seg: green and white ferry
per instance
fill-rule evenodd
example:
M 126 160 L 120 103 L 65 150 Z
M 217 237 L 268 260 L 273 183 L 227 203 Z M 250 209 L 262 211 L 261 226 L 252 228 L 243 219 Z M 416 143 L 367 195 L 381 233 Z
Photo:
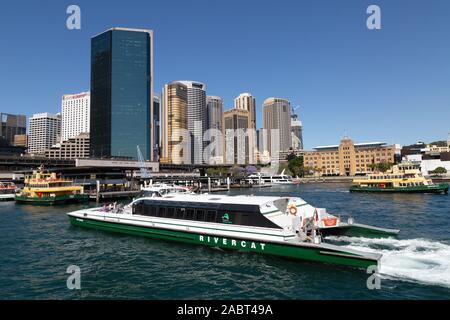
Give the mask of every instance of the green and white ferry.
M 366 268 L 372 265 L 378 265 L 381 255 L 359 251 L 324 242 L 326 235 L 359 235 L 379 237 L 397 235 L 399 230 L 378 228 L 354 223 L 353 219 L 342 223 L 339 217 L 328 214 L 325 209 L 313 207 L 300 198 L 265 196 L 236 196 L 201 194 L 190 194 L 186 192 L 174 192 L 163 187 L 145 189 L 142 195 L 125 207 L 109 206 L 85 209 L 68 213 L 72 225 L 149 237 L 253 253 L 265 254 L 293 259 L 361 268 Z

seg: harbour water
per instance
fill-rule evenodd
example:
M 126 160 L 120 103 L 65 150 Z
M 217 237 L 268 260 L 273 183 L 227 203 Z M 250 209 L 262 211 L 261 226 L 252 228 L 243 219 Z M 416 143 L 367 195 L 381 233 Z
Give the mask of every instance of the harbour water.
M 348 184 L 319 183 L 246 190 L 231 190 L 230 194 L 292 195 L 300 196 L 313 205 L 326 208 L 332 214 L 351 215 L 356 221 L 372 225 L 401 229 L 400 237 L 395 239 L 333 238 L 328 240 L 361 250 L 382 253 L 381 270 L 381 289 L 369 290 L 366 285 L 368 274 L 350 269 L 318 264 L 286 260 L 274 257 L 234 252 L 226 252 L 216 249 L 85 229 L 70 226 L 65 213 L 82 208 L 82 204 L 50 207 L 22 205 L 11 202 L 0 202 L 0 286 L 3 299 L 450 299 L 450 196 L 418 194 L 354 194 L 348 192 Z M 81 290 L 67 290 L 67 267 L 77 265 L 81 271 Z

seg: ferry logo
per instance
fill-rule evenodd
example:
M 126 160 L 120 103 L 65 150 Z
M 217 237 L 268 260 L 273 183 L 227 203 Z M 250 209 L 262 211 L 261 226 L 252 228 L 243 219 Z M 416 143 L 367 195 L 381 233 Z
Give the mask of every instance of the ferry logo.
M 231 224 L 232 224 L 232 221 L 230 221 L 229 215 L 230 214 L 226 213 L 222 216 L 222 223 Z

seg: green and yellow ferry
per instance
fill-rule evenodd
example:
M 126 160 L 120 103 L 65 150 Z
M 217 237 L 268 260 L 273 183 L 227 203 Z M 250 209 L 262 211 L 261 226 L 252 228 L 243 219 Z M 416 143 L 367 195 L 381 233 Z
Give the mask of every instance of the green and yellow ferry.
M 20 203 L 24 203 L 40 205 L 48 205 L 61 204 L 75 202 L 83 202 L 89 200 L 89 195 L 84 193 L 84 188 L 81 186 L 75 185 L 72 180 L 63 179 L 55 173 L 44 172 L 42 168 L 25 177 L 24 184 L 24 188 L 18 191 L 15 196 L 15 200 Z
M 447 194 L 450 186 L 446 183 L 434 184 L 430 179 L 426 179 L 421 173 L 419 163 L 411 162 L 405 162 L 394 166 L 388 173 L 374 173 L 362 178 L 354 179 L 353 184 L 350 188 L 350 192 L 380 192 L 389 193 L 393 192 L 400 193 L 428 193 Z
M 125 207 L 112 207 L 90 208 L 68 213 L 71 225 L 143 236 L 238 251 L 265 254 L 299 260 L 362 268 L 380 264 L 381 254 L 362 252 L 325 242 L 326 235 L 368 235 L 385 237 L 398 235 L 399 230 L 378 228 L 354 223 L 354 221 L 341 222 L 339 217 L 328 214 L 325 209 L 315 208 L 300 198 L 251 196 L 232 196 L 222 195 L 169 193 L 163 196 L 144 195 Z

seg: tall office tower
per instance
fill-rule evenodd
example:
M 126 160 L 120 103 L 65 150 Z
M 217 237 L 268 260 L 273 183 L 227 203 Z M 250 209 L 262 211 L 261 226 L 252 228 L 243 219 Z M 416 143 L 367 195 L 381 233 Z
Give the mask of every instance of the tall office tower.
M 28 150 L 28 153 L 37 154 L 42 154 L 53 145 L 60 141 L 61 127 L 61 118 L 60 114 L 41 113 L 39 114 L 34 114 L 29 120 Z
M 91 104 L 90 131 L 91 157 L 114 157 L 137 158 L 136 146 L 139 146 L 145 159 L 153 159 L 153 151 L 151 139 L 151 125 L 153 121 L 153 30 L 113 28 L 91 38 Z
M 278 157 L 278 151 L 287 151 L 291 146 L 291 108 L 290 103 L 287 99 L 275 98 L 272 97 L 265 100 L 263 104 L 263 127 L 267 135 L 267 144 L 269 153 L 271 157 Z
M 163 99 L 161 109 L 161 157 L 160 162 L 165 163 L 181 164 L 190 162 L 190 139 L 187 135 L 188 130 L 187 111 L 187 103 L 188 99 L 187 94 L 187 87 L 183 83 L 177 82 L 172 82 L 165 85 L 163 91 Z
M 231 109 L 224 112 L 223 116 L 224 136 L 225 152 L 224 150 L 225 159 L 225 163 L 230 164 L 245 164 L 249 163 L 249 140 L 247 134 L 249 129 L 250 117 L 250 112 L 243 109 Z
M 302 150 L 303 148 L 302 123 L 299 118 L 297 114 L 295 114 L 293 109 L 292 108 L 291 117 L 291 138 L 292 142 L 291 146 L 293 150 Z
M 211 159 L 210 163 L 223 163 L 223 118 L 223 98 L 216 96 L 207 96 L 207 115 L 208 123 L 207 128 L 217 130 L 216 132 L 210 131 L 211 136 L 208 137 L 211 143 L 215 143 L 217 148 L 213 148 L 211 155 Z M 214 139 L 218 139 L 216 143 Z M 213 134 L 219 135 L 218 137 Z
M 152 125 L 151 130 L 152 128 L 152 133 L 151 140 L 153 144 L 153 156 L 152 161 L 159 161 L 160 155 L 160 147 L 161 143 L 160 138 L 160 97 L 156 94 L 154 92 L 153 97 L 153 112 Z
M 26 115 L 16 115 L 12 114 L 0 113 L 0 137 L 7 141 L 10 145 L 14 145 L 14 135 L 22 135 L 26 134 Z
M 206 87 L 203 83 L 191 81 L 177 81 L 184 84 L 187 88 L 187 109 L 188 129 L 191 135 L 191 148 L 190 152 L 191 156 L 191 163 L 198 164 L 203 164 L 203 150 L 206 145 L 202 138 L 207 128 L 207 116 L 206 93 Z
M 234 107 L 237 109 L 241 109 L 249 111 L 250 117 L 249 122 L 250 120 L 250 128 L 256 129 L 256 105 L 255 98 L 249 93 L 241 93 L 234 101 Z
M 71 94 L 63 95 L 62 100 L 62 115 L 61 119 L 62 123 L 61 134 L 61 142 L 77 136 L 82 133 L 89 133 L 90 127 L 90 92 L 84 92 L 77 94 Z

